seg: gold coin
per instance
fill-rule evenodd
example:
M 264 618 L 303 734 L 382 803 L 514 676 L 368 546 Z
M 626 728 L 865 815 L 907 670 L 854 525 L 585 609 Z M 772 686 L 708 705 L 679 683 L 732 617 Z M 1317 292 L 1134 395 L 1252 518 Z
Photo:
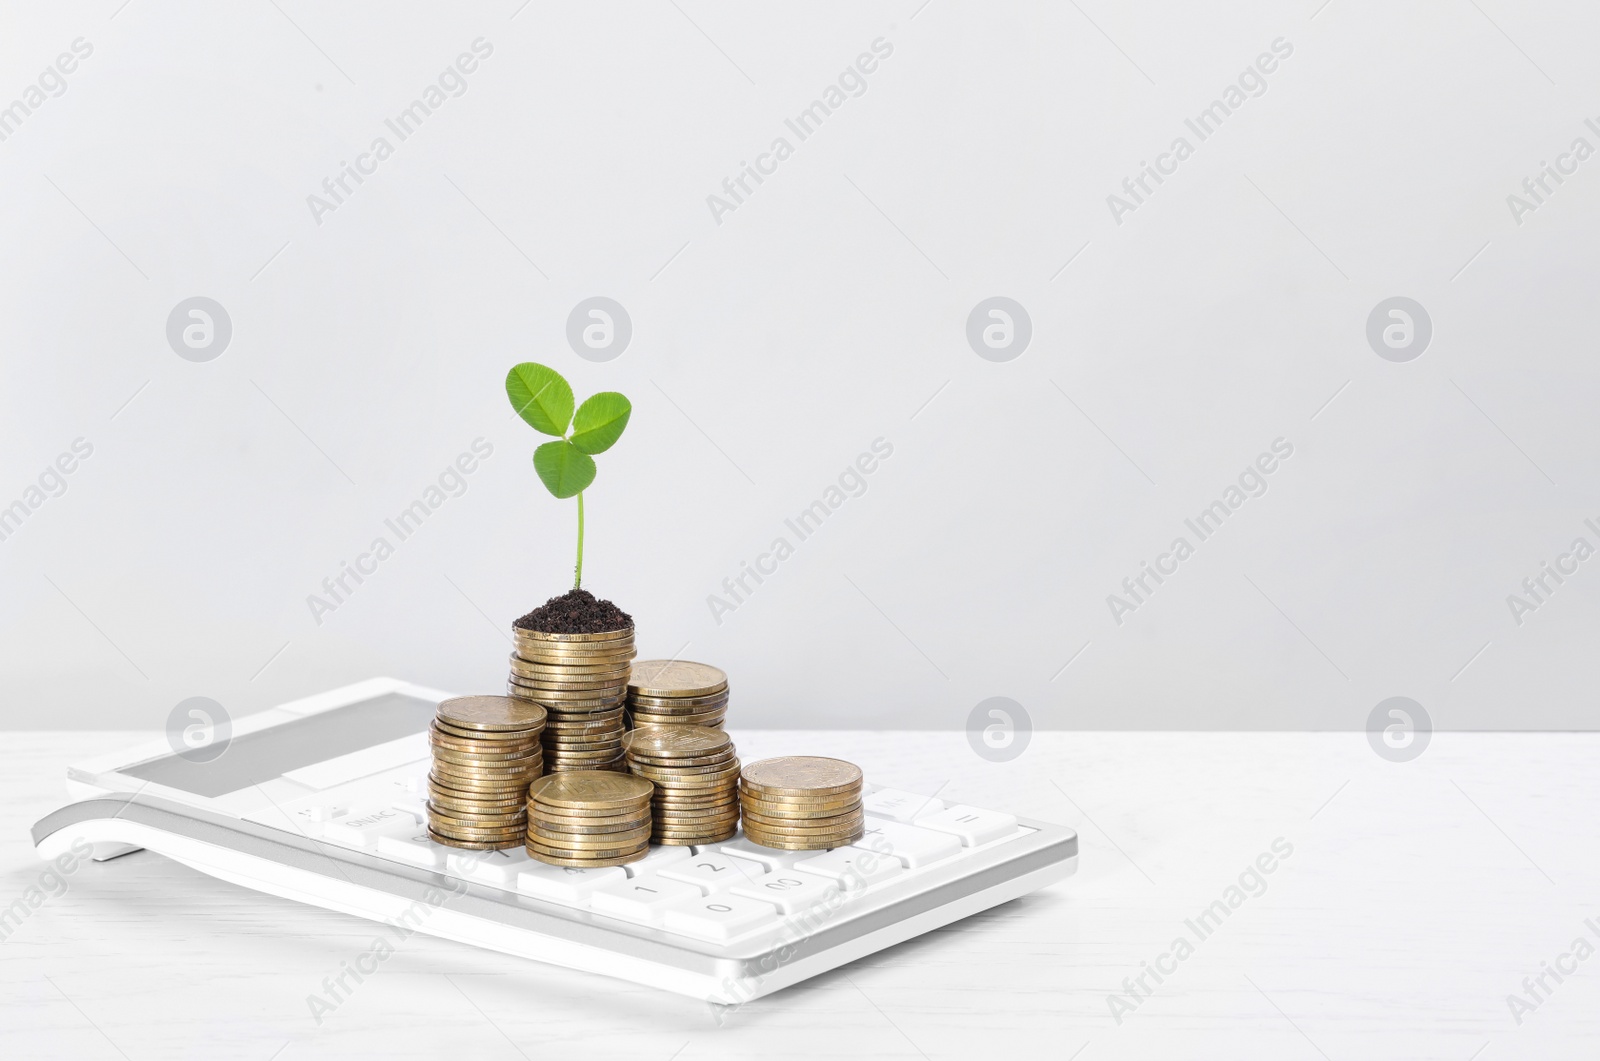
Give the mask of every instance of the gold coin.
M 514 655 L 509 660 L 511 672 L 536 684 L 572 682 L 592 683 L 611 682 L 626 675 L 628 664 L 584 665 L 547 665 L 525 661 Z
M 726 707 L 729 702 L 729 695 L 725 692 L 714 696 L 694 698 L 661 698 L 640 696 L 630 693 L 628 699 L 630 706 L 647 711 L 653 711 L 666 714 L 680 714 L 710 711 Z
M 775 826 L 751 820 L 747 817 L 742 817 L 741 821 L 747 833 L 754 835 L 758 833 L 770 836 L 798 839 L 825 839 L 854 834 L 864 835 L 865 821 L 822 829 L 807 829 L 784 826 Z
M 645 758 L 633 755 L 628 756 L 630 765 L 639 767 L 642 772 L 651 772 L 660 773 L 666 776 L 681 776 L 685 777 L 696 774 L 712 774 L 724 771 L 736 758 L 731 747 L 728 751 L 714 755 L 676 761 Z
M 696 726 L 720 730 L 726 720 L 726 711 L 721 711 L 711 714 L 702 714 L 675 716 L 670 716 L 630 710 L 629 715 L 635 728 L 650 726 Z
M 796 823 L 834 818 L 847 814 L 862 814 L 862 806 L 859 801 L 834 807 L 815 807 L 802 810 L 742 799 L 740 801 L 742 809 L 760 819 L 779 822 L 791 821 Z
M 701 807 L 663 807 L 652 805 L 653 813 L 658 817 L 668 817 L 680 819 L 739 815 L 741 811 L 737 804 L 727 803 L 723 804 L 713 804 Z
M 638 767 L 640 771 L 659 774 L 663 776 L 689 778 L 697 775 L 716 774 L 727 769 L 736 758 L 732 753 L 726 753 L 721 756 L 713 757 L 706 757 L 709 761 L 696 760 L 677 763 L 666 763 L 641 759 L 633 756 L 628 757 L 630 768 Z M 736 777 L 729 782 L 736 785 Z
M 582 698 L 598 698 L 604 696 L 620 696 L 625 699 L 625 688 L 619 679 L 573 675 L 547 676 L 523 674 L 510 670 L 507 681 L 540 693 L 567 694 L 569 699 Z
M 424 804 L 429 811 L 436 810 L 448 816 L 464 818 L 526 813 L 526 802 L 509 800 L 476 802 L 471 800 L 458 800 L 445 796 L 436 796 L 431 794 Z
M 514 698 L 531 699 L 545 707 L 551 716 L 582 714 L 614 709 L 624 706 L 624 698 L 613 693 L 597 695 L 586 692 L 567 694 L 558 694 L 527 689 L 517 685 L 514 678 L 508 685 Z
M 735 757 L 723 763 L 699 767 L 667 768 L 636 762 L 630 765 L 633 772 L 670 786 L 687 787 L 699 787 L 724 783 L 733 784 L 739 776 L 741 762 Z
M 525 651 L 564 659 L 583 656 L 633 654 L 636 642 L 631 638 L 623 638 L 607 641 L 585 642 L 557 642 L 517 637 L 514 642 L 519 652 Z
M 530 659 L 522 654 L 523 650 L 516 648 L 507 660 L 515 666 L 527 668 L 536 673 L 550 672 L 557 675 L 566 674 L 583 674 L 624 670 L 631 670 L 631 661 L 619 656 L 605 657 L 584 656 L 568 657 L 559 657 L 550 662 L 539 659 Z
M 680 815 L 654 815 L 654 822 L 664 829 L 716 829 L 739 820 L 739 813 L 722 813 L 722 815 L 700 815 L 690 818 Z
M 465 800 L 458 800 L 431 794 L 427 805 L 429 810 L 436 810 L 451 816 L 468 818 L 485 815 L 506 815 L 526 812 L 526 803 L 507 801 L 498 803 L 476 802 Z
M 518 827 L 525 827 L 527 823 L 525 813 L 510 814 L 493 816 L 473 816 L 463 817 L 444 813 L 431 806 L 428 809 L 428 820 L 431 827 L 456 834 L 463 834 L 471 830 L 498 832 Z
M 615 808 L 627 807 L 649 799 L 655 789 L 647 780 L 629 775 L 600 775 L 585 774 L 577 776 L 555 775 L 540 779 L 530 784 L 530 797 L 535 803 L 555 807 L 571 807 L 584 809 Z
M 555 759 L 547 769 L 546 774 L 585 770 L 594 771 L 608 771 L 620 773 L 627 773 L 625 762 L 619 758 L 615 760 L 599 760 Z
M 478 778 L 430 772 L 429 779 L 432 784 L 448 789 L 452 789 L 466 794 L 493 793 L 520 793 L 533 778 L 528 776 L 526 772 L 506 778 Z
M 598 868 L 624 865 L 641 859 L 648 853 L 650 844 L 646 843 L 635 851 L 624 855 L 606 859 L 588 858 L 572 858 L 546 854 L 526 846 L 526 850 L 530 857 L 545 864 L 574 868 Z
M 568 693 L 534 689 L 520 686 L 515 679 L 507 683 L 511 697 L 532 701 L 546 708 L 551 716 L 582 714 L 614 709 L 623 706 L 623 698 L 610 691 L 580 691 Z
M 603 832 L 598 831 L 581 833 L 550 828 L 542 824 L 529 823 L 528 838 L 548 848 L 564 848 L 577 851 L 601 849 L 614 850 L 631 847 L 639 842 L 648 840 L 651 832 L 651 823 L 647 821 L 642 825 L 627 830 Z
M 755 794 L 766 796 L 819 796 L 858 790 L 864 781 L 860 767 L 842 760 L 812 756 L 787 756 L 759 761 L 744 768 L 742 779 L 744 786 Z
M 533 834 L 529 834 L 524 842 L 529 849 L 558 857 L 575 857 L 606 858 L 623 856 L 641 849 L 648 850 L 649 843 L 648 837 L 623 844 L 579 845 L 570 845 L 562 843 L 552 844 Z
M 772 837 L 758 837 L 747 830 L 746 838 L 760 846 L 782 850 L 811 851 L 825 851 L 849 845 L 860 839 L 864 834 L 832 840 L 801 840 Z
M 549 746 L 550 754 L 569 759 L 601 759 L 609 761 L 620 754 L 618 742 L 614 739 L 600 741 L 554 742 Z
M 742 817 L 747 821 L 766 828 L 817 831 L 833 828 L 853 827 L 862 821 L 862 811 L 858 809 L 826 817 L 796 817 L 774 816 L 754 812 L 746 805 L 741 808 Z
M 668 843 L 673 841 L 692 842 L 699 837 L 701 842 L 708 843 L 714 842 L 711 837 L 726 837 L 736 832 L 738 827 L 738 822 L 722 822 L 689 828 L 677 829 L 670 829 L 657 825 L 650 836 L 651 843 Z
M 714 694 L 727 686 L 727 676 L 723 671 L 710 665 L 682 660 L 648 660 L 633 663 L 629 690 L 640 695 L 663 697 L 692 697 Z
M 632 639 L 634 635 L 634 626 L 629 626 L 607 631 L 576 633 L 559 633 L 542 631 L 524 627 L 513 626 L 513 632 L 516 637 L 537 641 L 585 643 L 623 639 Z
M 521 845 L 523 841 L 519 840 L 501 841 L 482 841 L 462 840 L 454 838 L 429 830 L 428 834 L 431 840 L 442 845 L 460 849 L 477 850 L 507 850 Z
M 708 756 L 733 750 L 731 742 L 725 733 L 694 726 L 672 725 L 657 727 L 640 727 L 631 732 L 624 740 L 624 747 L 632 754 L 645 758 L 677 759 Z
M 684 837 L 660 837 L 652 841 L 667 846 L 685 846 L 717 843 L 731 839 L 737 835 L 737 829 L 730 829 L 720 833 L 706 836 Z
M 730 791 L 711 789 L 700 792 L 681 793 L 658 789 L 652 803 L 660 810 L 681 810 L 688 811 L 723 806 L 736 808 L 740 805 L 734 794 Z
M 590 808 L 556 807 L 540 803 L 530 804 L 530 812 L 538 816 L 560 821 L 570 820 L 575 822 L 590 821 L 601 823 L 629 820 L 644 816 L 650 812 L 649 800 L 642 800 L 630 806 L 619 808 Z
M 444 700 L 438 707 L 438 718 L 453 727 L 466 730 L 507 731 L 524 730 L 544 724 L 546 712 L 537 705 L 511 697 L 481 695 L 461 697 Z
M 736 819 L 701 820 L 703 821 L 683 822 L 657 821 L 653 825 L 653 836 L 657 838 L 668 836 L 702 835 L 727 831 L 735 828 L 738 824 Z
M 435 737 L 430 739 L 430 746 L 433 754 L 444 754 L 454 756 L 465 756 L 480 760 L 491 759 L 508 759 L 524 757 L 532 753 L 541 747 L 541 741 L 537 738 L 528 741 L 510 742 L 483 742 L 476 744 L 469 744 L 462 742 L 447 743 Z
M 541 755 L 521 760 L 512 760 L 503 765 L 476 766 L 449 761 L 434 757 L 431 771 L 444 780 L 454 777 L 471 780 L 508 780 L 527 776 L 535 768 L 541 764 L 543 756 Z
M 739 810 L 739 805 L 729 800 L 720 800 L 713 798 L 690 803 L 675 799 L 670 802 L 660 799 L 651 800 L 651 807 L 659 815 L 697 815 L 706 811 L 714 811 L 732 813 Z
M 577 743 L 606 741 L 613 742 L 620 751 L 622 737 L 625 732 L 618 719 L 608 722 L 577 726 L 547 732 L 544 736 L 543 743 L 547 746 L 553 744 L 559 745 Z
M 516 654 L 531 662 L 546 660 L 559 663 L 573 662 L 582 663 L 590 661 L 607 662 L 618 660 L 630 661 L 636 654 L 634 642 L 627 640 L 584 644 L 568 643 L 534 642 L 518 638 L 513 645 Z
M 535 744 L 527 748 L 520 748 L 506 752 L 492 752 L 462 751 L 434 746 L 430 753 L 433 760 L 464 766 L 480 766 L 488 768 L 504 768 L 504 764 L 514 764 L 537 758 L 542 752 L 542 744 Z
M 834 846 L 840 843 L 854 842 L 865 834 L 864 824 L 849 828 L 810 831 L 775 828 L 745 820 L 741 822 L 746 833 L 753 839 L 762 836 L 800 842 L 808 841 L 819 845 Z M 765 839 L 756 842 L 767 843 Z
M 541 726 L 530 726 L 523 730 L 493 731 L 461 729 L 436 718 L 429 723 L 429 741 L 465 744 L 477 747 L 498 747 L 502 745 L 512 745 L 531 740 L 536 740 Z
M 502 839 L 511 842 L 522 839 L 528 827 L 521 823 L 510 824 L 502 829 L 477 829 L 477 827 L 465 827 L 447 826 L 430 820 L 426 830 L 431 835 L 440 835 L 455 840 L 477 840 L 484 843 L 492 843 Z
M 474 780 L 451 777 L 442 778 L 430 775 L 430 791 L 449 797 L 470 800 L 508 801 L 524 797 L 527 785 L 535 778 L 530 776 L 502 779 Z
M 623 821 L 614 821 L 607 819 L 557 819 L 544 815 L 536 814 L 527 819 L 530 827 L 541 833 L 583 835 L 599 835 L 630 831 L 652 825 L 651 815 L 635 816 Z
M 625 732 L 619 724 L 612 723 L 552 732 L 546 736 L 543 742 L 544 746 L 569 746 L 607 743 L 617 750 L 621 751 L 621 739 Z
M 572 732 L 582 732 L 587 730 L 618 729 L 623 715 L 622 708 L 609 709 L 572 717 L 560 716 L 547 723 L 543 734 L 560 734 Z

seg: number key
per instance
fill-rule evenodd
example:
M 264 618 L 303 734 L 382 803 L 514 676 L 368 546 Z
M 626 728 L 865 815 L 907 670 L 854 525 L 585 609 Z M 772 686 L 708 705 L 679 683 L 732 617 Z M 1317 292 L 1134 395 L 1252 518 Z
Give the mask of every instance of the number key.
M 679 861 L 659 871 L 659 876 L 696 885 L 708 894 L 729 888 L 735 884 L 747 882 L 765 873 L 765 868 L 756 863 L 720 855 L 703 855 L 691 859 Z

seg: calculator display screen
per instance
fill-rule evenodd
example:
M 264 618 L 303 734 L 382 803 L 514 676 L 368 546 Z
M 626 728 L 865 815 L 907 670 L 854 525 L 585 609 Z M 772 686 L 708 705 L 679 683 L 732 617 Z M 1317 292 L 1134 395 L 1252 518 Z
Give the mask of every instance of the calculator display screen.
M 201 757 L 169 754 L 118 770 L 121 774 L 207 798 L 221 796 L 278 777 L 286 772 L 424 731 L 438 708 L 435 702 L 401 694 L 391 693 L 272 726 L 257 732 L 232 738 L 220 755 L 208 761 L 197 761 Z

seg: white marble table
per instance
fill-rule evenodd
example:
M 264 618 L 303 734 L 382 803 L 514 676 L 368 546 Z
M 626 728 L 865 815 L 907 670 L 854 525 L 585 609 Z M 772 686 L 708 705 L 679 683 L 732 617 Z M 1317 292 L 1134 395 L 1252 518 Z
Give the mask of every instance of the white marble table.
M 1600 948 L 1600 735 L 1437 735 L 1421 759 L 1400 765 L 1376 757 L 1362 734 L 1040 734 L 1016 762 L 992 765 L 973 754 L 962 734 L 802 733 L 736 732 L 743 757 L 809 751 L 854 758 L 873 780 L 1069 824 L 1081 832 L 1081 871 L 1067 882 L 730 1012 L 619 982 L 416 936 L 319 1027 L 305 999 L 373 937 L 369 923 L 225 885 L 145 852 L 80 869 L 0 946 L 0 1058 L 98 1058 L 511 1058 L 653 1059 L 1018 1058 L 1416 1059 L 1594 1058 L 1600 1038 L 1600 955 L 1564 959 L 1581 936 Z M 41 880 L 26 829 L 60 800 L 66 763 L 142 738 L 142 734 L 4 734 L 8 768 L 0 772 L 0 907 Z M 1258 896 L 1227 891 L 1276 842 L 1281 853 Z M 1238 907 L 1203 940 L 1184 923 L 1231 896 Z M 1151 990 L 1117 1020 L 1107 998 L 1143 972 Z M 1577 970 L 1531 999 L 1522 980 L 1558 963 Z M 1507 1000 L 1515 992 L 1530 1004 L 1519 1025 Z M 1170 958 L 1177 938 L 1191 940 L 1194 953 Z M 1173 968 L 1158 984 L 1143 962 Z

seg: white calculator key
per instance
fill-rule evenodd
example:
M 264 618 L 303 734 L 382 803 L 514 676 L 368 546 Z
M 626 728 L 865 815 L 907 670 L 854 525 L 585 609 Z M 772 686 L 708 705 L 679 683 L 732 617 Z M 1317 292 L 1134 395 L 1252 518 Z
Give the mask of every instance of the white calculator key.
M 516 879 L 516 889 L 526 895 L 568 904 L 584 905 L 595 890 L 606 885 L 626 881 L 628 875 L 619 867 L 581 868 L 554 866 L 530 860 L 529 864 L 518 872 Z
M 659 920 L 661 912 L 667 907 L 700 897 L 700 890 L 692 885 L 651 874 L 608 885 L 593 892 L 590 897 L 591 910 L 640 923 L 653 923 Z
M 780 915 L 777 908 L 770 903 L 724 893 L 719 893 L 669 907 L 662 912 L 662 924 L 667 930 L 715 942 L 723 941 L 767 923 L 775 923 Z
M 425 807 L 422 801 L 408 798 L 403 798 L 392 802 L 391 807 L 411 815 L 417 824 L 424 824 L 427 819 Z
M 872 815 L 908 824 L 916 817 L 944 809 L 945 805 L 940 799 L 885 787 L 865 797 L 863 803 L 866 813 Z
M 758 863 L 726 856 L 709 854 L 696 856 L 676 862 L 660 871 L 660 876 L 696 885 L 708 893 L 719 891 L 760 876 L 766 872 L 765 867 Z
M 839 891 L 837 884 L 830 878 L 789 869 L 784 869 L 767 874 L 754 881 L 735 885 L 730 891 L 736 895 L 768 902 L 778 906 L 784 913 L 793 913 L 820 902 L 830 893 Z
M 866 835 L 855 846 L 877 851 L 885 849 L 910 869 L 916 869 L 960 853 L 962 845 L 959 837 L 946 833 L 893 822 L 868 819 Z
M 676 862 L 691 857 L 691 853 L 688 847 L 675 845 L 652 845 L 648 854 L 643 858 L 627 864 L 623 867 L 629 877 L 638 877 L 650 874 Z
M 846 890 L 876 883 L 902 873 L 904 868 L 898 859 L 889 854 L 852 846 L 840 848 L 796 862 L 795 869 L 827 877 L 835 881 Z
M 417 823 L 410 815 L 388 807 L 366 813 L 349 815 L 329 821 L 323 825 L 323 835 L 327 840 L 352 846 L 364 847 L 373 846 L 381 836 L 403 836 L 415 831 Z
M 457 852 L 463 875 L 472 880 L 510 890 L 516 887 L 518 875 L 535 863 L 522 847 L 505 850 L 479 851 L 463 851 Z
M 965 846 L 976 846 L 1011 835 L 1017 828 L 1017 819 L 1014 815 L 993 811 L 983 810 L 964 805 L 956 805 L 938 813 L 917 818 L 914 824 L 919 828 L 932 829 L 952 834 L 958 837 Z
M 445 856 L 453 850 L 433 842 L 425 830 L 417 831 L 413 824 L 413 832 L 404 835 L 380 836 L 375 849 L 379 855 L 426 868 L 436 869 L 444 866 Z
M 726 855 L 757 862 L 772 870 L 791 867 L 799 860 L 817 853 L 809 851 L 794 851 L 764 847 L 741 836 L 734 839 L 715 846 L 715 850 Z

